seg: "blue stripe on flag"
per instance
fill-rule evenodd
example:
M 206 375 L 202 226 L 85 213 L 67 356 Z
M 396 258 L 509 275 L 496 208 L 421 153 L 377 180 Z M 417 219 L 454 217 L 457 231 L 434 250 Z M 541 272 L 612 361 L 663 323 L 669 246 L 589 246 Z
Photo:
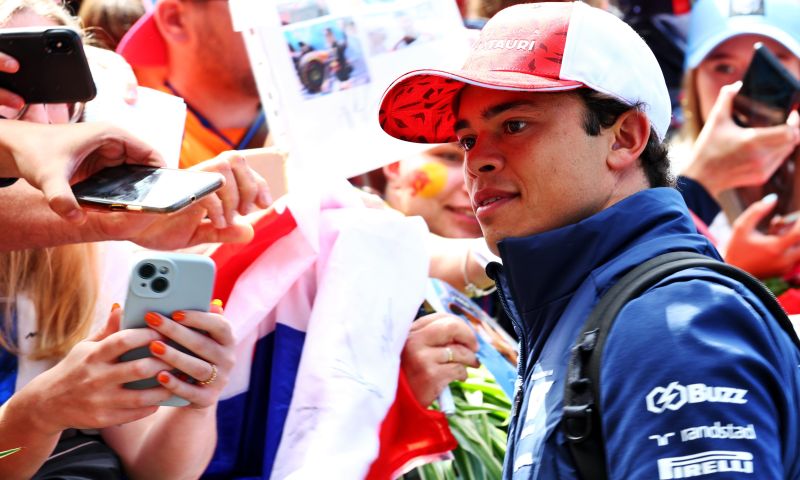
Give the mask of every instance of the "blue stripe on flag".
M 215 454 L 203 477 L 208 480 L 227 479 L 269 478 L 278 448 L 292 396 L 306 333 L 278 323 L 274 331 L 257 341 L 254 352 L 249 387 L 246 392 L 220 402 L 217 409 L 218 441 Z

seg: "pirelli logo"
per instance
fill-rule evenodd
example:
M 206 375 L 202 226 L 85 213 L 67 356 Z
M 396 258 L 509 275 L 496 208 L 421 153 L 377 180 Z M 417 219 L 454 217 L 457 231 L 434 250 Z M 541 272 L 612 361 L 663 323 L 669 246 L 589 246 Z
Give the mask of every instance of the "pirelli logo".
M 709 451 L 686 456 L 658 459 L 657 461 L 660 480 L 666 480 L 690 478 L 719 473 L 731 472 L 742 473 L 753 473 L 753 453 L 734 451 Z

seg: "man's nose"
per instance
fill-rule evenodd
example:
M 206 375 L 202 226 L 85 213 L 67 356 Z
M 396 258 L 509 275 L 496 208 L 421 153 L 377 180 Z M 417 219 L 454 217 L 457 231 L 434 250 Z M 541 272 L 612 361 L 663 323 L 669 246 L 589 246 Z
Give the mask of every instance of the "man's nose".
M 465 167 L 467 174 L 474 177 L 483 174 L 496 171 L 502 168 L 503 160 L 502 154 L 490 141 L 476 142 L 472 149 L 466 152 L 465 163 Z

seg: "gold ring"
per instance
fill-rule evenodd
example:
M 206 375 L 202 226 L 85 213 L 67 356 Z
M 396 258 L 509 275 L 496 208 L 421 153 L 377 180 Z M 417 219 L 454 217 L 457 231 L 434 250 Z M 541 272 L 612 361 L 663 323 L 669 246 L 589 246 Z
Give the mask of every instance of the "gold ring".
M 202 381 L 198 381 L 199 386 L 200 385 L 209 385 L 214 382 L 217 377 L 218 370 L 216 365 L 212 363 L 208 363 L 210 364 L 212 370 L 210 375 L 208 379 Z
M 445 347 L 445 352 L 447 357 L 445 363 L 452 363 L 454 360 L 454 355 L 452 349 L 449 347 Z

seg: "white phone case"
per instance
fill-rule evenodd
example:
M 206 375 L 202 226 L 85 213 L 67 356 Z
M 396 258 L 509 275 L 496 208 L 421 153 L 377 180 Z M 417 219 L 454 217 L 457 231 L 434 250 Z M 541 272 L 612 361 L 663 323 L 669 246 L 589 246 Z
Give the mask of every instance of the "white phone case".
M 170 317 L 173 312 L 180 310 L 208 311 L 213 291 L 215 272 L 215 265 L 208 257 L 201 255 L 164 252 L 149 252 L 137 261 L 131 273 L 121 328 L 149 328 L 143 319 L 147 312 L 155 312 Z M 148 345 L 130 351 L 120 356 L 120 361 L 128 361 L 151 356 Z M 139 389 L 153 388 L 159 385 L 154 377 L 125 384 L 126 388 Z M 189 402 L 179 396 L 174 396 L 160 405 L 177 406 L 187 406 Z M 180 348 L 176 343 L 168 341 L 169 345 Z

